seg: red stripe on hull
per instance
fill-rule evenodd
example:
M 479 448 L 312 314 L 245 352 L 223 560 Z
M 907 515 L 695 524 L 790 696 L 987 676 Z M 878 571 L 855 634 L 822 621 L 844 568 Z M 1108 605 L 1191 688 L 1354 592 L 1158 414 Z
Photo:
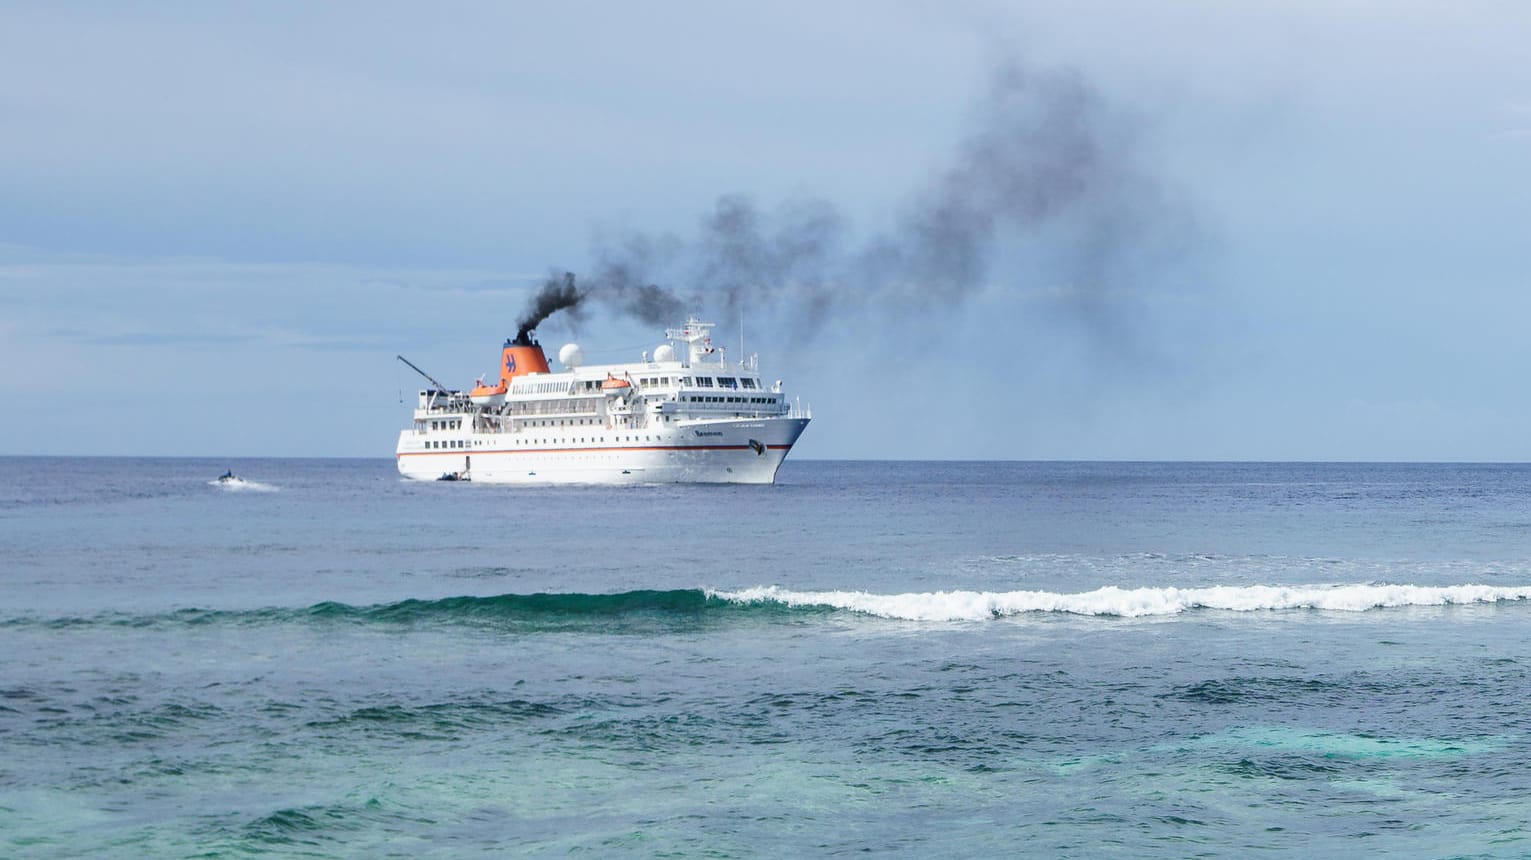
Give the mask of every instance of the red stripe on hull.
M 618 447 L 543 448 L 501 449 L 447 449 L 411 452 L 397 452 L 396 458 L 411 456 L 455 456 L 479 454 L 507 454 L 609 452 L 652 451 L 704 451 L 727 450 L 752 450 L 749 445 L 716 445 L 714 446 L 642 446 Z M 790 445 L 771 444 L 763 447 L 772 450 L 790 450 Z

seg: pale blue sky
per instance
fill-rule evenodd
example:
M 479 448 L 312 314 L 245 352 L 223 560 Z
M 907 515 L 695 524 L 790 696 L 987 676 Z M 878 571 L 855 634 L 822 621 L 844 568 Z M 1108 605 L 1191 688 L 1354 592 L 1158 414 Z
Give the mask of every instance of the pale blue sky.
M 0 7 L 0 401 L 8 404 L 0 454 L 89 454 L 390 456 L 416 380 L 392 358 L 401 352 L 448 383 L 465 385 L 493 366 L 529 295 L 552 268 L 586 272 L 602 243 L 634 231 L 688 241 L 722 195 L 745 194 L 768 216 L 805 199 L 828 201 L 843 218 L 847 258 L 877 237 L 894 237 L 985 126 L 984 97 L 999 67 L 1079 84 L 1090 96 L 1106 154 L 1125 165 L 1085 212 L 995 234 L 981 279 L 951 309 L 871 296 L 810 332 L 785 330 L 788 313 L 752 308 L 748 348 L 817 414 L 795 457 L 904 458 L 1531 460 L 1531 409 L 1524 391 L 1531 284 L 1531 9 L 1524 3 L 910 3 L 366 4 L 6 4 Z M 596 311 L 576 334 L 594 360 L 630 359 L 659 342 L 657 331 Z M 1082 227 L 1123 211 L 1154 240 L 1115 247 L 1120 232 Z M 551 351 L 574 335 L 555 317 L 541 331 Z M 721 318 L 720 340 L 736 342 L 737 321 Z

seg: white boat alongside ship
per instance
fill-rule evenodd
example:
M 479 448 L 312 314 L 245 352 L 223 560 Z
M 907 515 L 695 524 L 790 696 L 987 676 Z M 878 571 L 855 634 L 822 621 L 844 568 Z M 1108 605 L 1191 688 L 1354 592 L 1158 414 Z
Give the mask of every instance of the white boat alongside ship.
M 552 372 L 540 344 L 526 331 L 504 344 L 497 384 L 480 383 L 468 392 L 448 390 L 426 374 L 434 387 L 420 391 L 412 425 L 401 432 L 396 451 L 399 473 L 413 479 L 532 484 L 571 483 L 617 484 L 679 482 L 772 483 L 781 464 L 811 419 L 810 411 L 788 401 L 779 380 L 768 385 L 760 377 L 756 356 L 733 364 L 710 341 L 711 324 L 690 319 L 682 329 L 666 331 L 667 342 L 635 363 L 585 366 L 579 346 L 567 343 L 558 353 L 564 371 Z M 677 344 L 686 348 L 684 359 L 677 352 Z

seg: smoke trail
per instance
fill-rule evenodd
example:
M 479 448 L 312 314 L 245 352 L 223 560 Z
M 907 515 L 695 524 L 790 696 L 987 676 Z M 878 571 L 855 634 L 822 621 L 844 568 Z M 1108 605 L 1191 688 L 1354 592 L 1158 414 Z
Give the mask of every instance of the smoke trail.
M 583 296 L 575 283 L 575 274 L 566 272 L 561 279 L 555 275 L 549 277 L 537 294 L 533 298 L 531 304 L 519 323 L 516 343 L 528 345 L 530 333 L 538 327 L 547 317 L 560 310 L 568 310 L 575 314 Z
M 848 222 L 831 202 L 799 199 L 765 213 L 746 195 L 721 196 L 691 239 L 631 233 L 597 245 L 591 273 L 575 291 L 572 276 L 561 287 L 560 302 L 536 303 L 555 311 L 591 297 L 623 314 L 653 325 L 674 320 L 686 309 L 702 307 L 731 316 L 745 300 L 753 310 L 773 309 L 801 333 L 836 315 L 871 308 L 895 312 L 917 312 L 958 305 L 988 283 L 996 250 L 1024 250 L 1045 261 L 1050 277 L 1066 285 L 1081 308 L 1100 307 L 1108 291 L 1132 271 L 1138 277 L 1185 247 L 1190 215 L 1141 163 L 1137 127 L 1126 114 L 1113 108 L 1076 71 L 1039 69 L 1012 62 L 996 70 L 949 164 L 912 195 L 888 228 L 848 248 Z

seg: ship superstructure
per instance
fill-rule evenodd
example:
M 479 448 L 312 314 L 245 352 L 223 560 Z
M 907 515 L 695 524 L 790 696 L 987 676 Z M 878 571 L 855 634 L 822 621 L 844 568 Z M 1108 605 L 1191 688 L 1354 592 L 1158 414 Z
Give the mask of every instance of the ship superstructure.
M 399 472 L 409 478 L 504 483 L 636 483 L 681 482 L 773 483 L 779 466 L 811 419 L 810 411 L 787 399 L 779 380 L 766 384 L 759 374 L 757 356 L 733 363 L 710 339 L 713 324 L 690 319 L 683 328 L 666 331 L 667 342 L 634 363 L 585 366 L 580 346 L 567 343 L 558 354 L 564 370 L 553 372 L 541 347 L 528 331 L 503 345 L 498 383 L 481 382 L 468 392 L 448 390 L 431 379 L 434 387 L 420 391 L 412 426 L 401 432 L 396 452 Z

